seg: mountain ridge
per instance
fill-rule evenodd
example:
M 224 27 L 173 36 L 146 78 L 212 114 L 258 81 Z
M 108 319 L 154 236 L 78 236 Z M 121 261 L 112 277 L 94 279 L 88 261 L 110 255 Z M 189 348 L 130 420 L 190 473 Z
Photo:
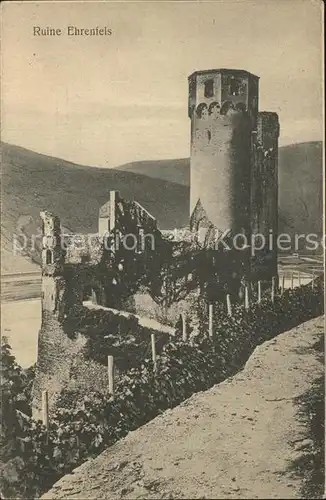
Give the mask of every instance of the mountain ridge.
M 89 167 L 35 152 L 22 147 L 2 142 L 2 217 L 1 224 L 2 246 L 2 271 L 11 272 L 35 269 L 35 265 L 24 257 L 31 257 L 31 253 L 27 251 L 27 255 L 12 255 L 15 232 L 22 219 L 32 221 L 25 225 L 27 238 L 40 230 L 39 212 L 44 209 L 50 210 L 60 216 L 63 226 L 75 232 L 97 232 L 98 208 L 108 200 L 110 190 L 119 190 L 124 198 L 137 201 L 156 218 L 161 229 L 170 229 L 184 226 L 188 223 L 189 211 L 189 158 L 128 163 L 115 168 Z M 313 232 L 322 235 L 322 143 L 315 141 L 307 143 L 300 143 L 280 148 L 279 171 L 279 232 L 302 233 Z

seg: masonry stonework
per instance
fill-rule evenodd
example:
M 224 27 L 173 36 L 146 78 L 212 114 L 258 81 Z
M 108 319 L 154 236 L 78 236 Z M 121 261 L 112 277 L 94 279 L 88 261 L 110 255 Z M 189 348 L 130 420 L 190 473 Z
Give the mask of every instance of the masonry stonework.
M 243 298 L 244 283 L 259 279 L 269 279 L 277 274 L 277 251 L 276 247 L 278 194 L 278 151 L 279 121 L 276 113 L 258 111 L 259 91 L 259 78 L 247 71 L 230 69 L 195 71 L 189 78 L 189 93 L 188 114 L 191 121 L 191 178 L 189 226 L 166 236 L 159 230 L 155 219 L 137 202 L 124 200 L 117 191 L 110 191 L 110 199 L 99 209 L 98 230 L 96 234 L 62 234 L 59 217 L 46 211 L 41 212 L 43 229 L 42 252 L 42 322 L 38 340 L 38 351 L 36 375 L 33 390 L 33 411 L 36 418 L 41 415 L 41 391 L 49 390 L 50 412 L 55 408 L 57 397 L 62 389 L 107 390 L 107 371 L 105 365 L 86 357 L 84 350 L 88 336 L 80 330 L 83 317 L 89 330 L 100 328 L 100 336 L 117 327 L 120 333 L 126 325 L 126 314 L 142 314 L 174 327 L 182 310 L 188 311 L 190 294 L 205 293 L 208 301 L 225 300 L 226 292 L 236 300 Z M 271 232 L 274 248 L 264 248 L 253 259 L 250 253 L 250 245 L 240 252 L 218 252 L 215 247 L 216 235 L 229 231 L 229 235 L 244 235 L 250 243 L 251 236 L 260 233 L 268 239 Z M 199 242 L 199 229 L 205 229 L 203 242 Z M 145 327 L 144 334 L 147 344 L 149 334 Z M 169 265 L 172 279 L 168 280 Z
M 268 280 L 277 275 L 277 243 L 278 227 L 277 223 L 278 219 L 278 152 L 279 122 L 277 113 L 267 112 L 258 113 L 257 132 L 254 136 L 252 147 L 251 201 L 251 225 L 252 234 L 261 234 L 269 244 L 256 253 L 256 257 L 253 261 L 252 270 L 253 278 L 265 279 Z
M 189 88 L 188 115 L 191 120 L 190 195 L 190 215 L 191 227 L 197 231 L 201 227 L 213 227 L 222 235 L 226 230 L 232 235 L 244 235 L 250 245 L 253 234 L 261 233 L 265 238 L 264 250 L 260 252 L 258 258 L 250 259 L 244 250 L 241 255 L 242 267 L 237 270 L 248 280 L 253 275 L 267 278 L 277 273 L 276 248 L 277 228 L 278 184 L 277 171 L 279 126 L 277 113 L 258 112 L 259 92 L 259 77 L 243 70 L 225 69 L 212 70 L 198 71 L 189 76 Z
M 94 327 L 100 315 L 102 321 L 106 321 L 111 313 L 106 308 L 123 311 L 132 309 L 132 298 L 141 283 L 143 268 L 140 263 L 144 260 L 150 260 L 150 255 L 154 252 L 147 238 L 143 238 L 143 232 L 158 239 L 160 235 L 154 218 L 137 202 L 128 202 L 122 199 L 117 191 L 110 192 L 110 200 L 99 210 L 99 230 L 97 234 L 62 234 L 60 220 L 56 215 L 46 211 L 41 212 L 43 230 L 42 249 L 42 312 L 41 327 L 39 332 L 36 376 L 33 388 L 33 414 L 37 419 L 41 414 L 41 391 L 48 390 L 50 411 L 55 410 L 56 400 L 61 390 L 78 388 L 103 390 L 107 389 L 107 368 L 99 363 L 85 358 L 83 351 L 87 338 L 79 332 L 80 318 L 84 317 L 89 303 L 103 308 L 97 315 L 92 312 L 87 316 L 94 314 Z M 123 236 L 128 233 L 136 235 L 134 245 L 126 250 L 122 243 Z M 126 320 L 122 314 L 120 319 L 123 324 Z

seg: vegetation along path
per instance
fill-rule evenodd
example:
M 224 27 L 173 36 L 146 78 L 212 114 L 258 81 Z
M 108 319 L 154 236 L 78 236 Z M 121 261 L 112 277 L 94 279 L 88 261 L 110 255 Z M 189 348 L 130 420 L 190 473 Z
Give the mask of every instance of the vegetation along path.
M 318 486 L 311 486 L 313 481 L 322 482 L 322 473 L 318 469 L 322 463 L 321 428 L 312 428 L 315 421 L 322 428 L 323 417 L 316 415 L 316 409 L 305 406 L 311 418 L 305 418 L 302 401 L 307 401 L 307 395 L 323 390 L 319 383 L 323 374 L 322 345 L 324 318 L 320 317 L 309 321 L 263 344 L 256 349 L 241 372 L 207 391 L 196 394 L 177 407 L 164 413 L 118 442 L 94 459 L 86 462 L 72 473 L 59 480 L 42 499 L 78 499 L 191 498 L 303 498 L 312 497 L 321 498 Z

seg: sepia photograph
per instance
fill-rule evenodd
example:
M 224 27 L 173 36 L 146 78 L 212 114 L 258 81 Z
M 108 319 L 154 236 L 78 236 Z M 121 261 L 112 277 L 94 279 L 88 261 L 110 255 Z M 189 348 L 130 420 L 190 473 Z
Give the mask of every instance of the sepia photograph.
M 269 499 L 325 499 L 325 427 L 324 292 L 325 240 L 324 5 L 320 0 L 4 1 L 1 6 L 1 383 L 0 500 Z

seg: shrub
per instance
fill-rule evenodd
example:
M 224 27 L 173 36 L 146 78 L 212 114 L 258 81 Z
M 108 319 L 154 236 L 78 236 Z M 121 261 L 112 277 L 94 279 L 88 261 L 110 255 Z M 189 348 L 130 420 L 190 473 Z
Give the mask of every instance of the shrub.
M 71 402 L 71 408 L 64 407 L 58 409 L 51 422 L 47 436 L 44 428 L 40 422 L 29 421 L 27 426 L 20 430 L 24 444 L 20 454 L 24 464 L 20 490 L 24 490 L 25 496 L 34 496 L 50 487 L 61 476 L 69 472 L 88 457 L 96 455 L 108 446 L 168 408 L 174 407 L 194 393 L 208 388 L 236 372 L 246 361 L 255 346 L 290 328 L 323 312 L 323 283 L 321 279 L 316 281 L 314 290 L 308 285 L 287 291 L 281 296 L 276 296 L 273 305 L 266 296 L 260 305 L 255 305 L 247 312 L 237 304 L 234 308 L 232 317 L 228 317 L 222 307 L 218 306 L 215 312 L 215 330 L 212 339 L 207 336 L 207 316 L 206 305 L 200 297 L 194 301 L 191 321 L 192 331 L 188 341 L 184 342 L 178 337 L 164 345 L 157 359 L 157 370 L 154 374 L 151 360 L 146 359 L 139 365 L 122 374 L 117 383 L 114 395 L 94 393 L 85 398 L 81 393 L 62 394 L 61 402 Z
M 34 377 L 34 366 L 24 370 L 19 366 L 11 352 L 11 348 L 6 338 L 4 336 L 1 341 L 1 428 L 0 447 L 1 451 L 0 462 L 0 488 L 3 495 L 18 498 L 24 498 L 24 491 L 20 487 L 21 475 L 25 467 L 25 462 L 21 455 L 22 443 L 24 432 L 24 423 L 21 416 L 22 414 L 31 415 L 31 389 Z
M 114 355 L 116 368 L 122 372 L 139 365 L 149 351 L 150 335 L 154 330 L 140 326 L 137 316 L 129 313 L 125 316 L 113 312 L 108 309 L 89 309 L 83 307 L 78 309 L 79 313 L 70 324 L 74 325 L 74 334 L 80 332 L 87 340 L 83 349 L 83 353 L 86 359 L 91 359 L 105 366 L 107 365 L 107 355 Z M 169 336 L 163 332 L 156 332 L 158 340 L 157 346 L 160 350 L 163 344 L 168 341 Z

